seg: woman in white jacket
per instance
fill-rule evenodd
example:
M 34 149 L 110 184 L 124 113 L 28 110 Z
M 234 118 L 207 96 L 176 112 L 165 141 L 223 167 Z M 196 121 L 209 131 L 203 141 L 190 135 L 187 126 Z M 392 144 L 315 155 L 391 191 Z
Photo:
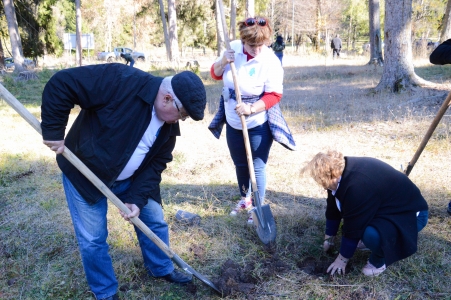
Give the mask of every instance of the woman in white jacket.
M 211 77 L 216 80 L 223 80 L 224 86 L 218 111 L 208 129 L 219 139 L 224 123 L 227 128 L 226 133 L 227 141 L 231 157 L 235 165 L 240 196 L 240 200 L 230 214 L 235 215 L 241 211 L 250 210 L 253 206 L 250 194 L 249 173 L 240 117 L 244 115 L 246 119 L 255 172 L 259 195 L 264 200 L 266 185 L 266 165 L 273 140 L 277 141 L 290 150 L 295 150 L 296 146 L 289 129 L 281 113 L 279 106 L 283 91 L 283 69 L 279 60 L 268 46 L 271 42 L 272 32 L 268 19 L 261 17 L 254 17 L 238 22 L 240 40 L 231 41 L 230 50 L 224 51 L 211 67 Z M 237 72 L 242 103 L 238 104 L 236 100 L 233 78 L 229 62 L 234 62 Z M 252 224 L 253 220 L 250 213 L 248 223 Z

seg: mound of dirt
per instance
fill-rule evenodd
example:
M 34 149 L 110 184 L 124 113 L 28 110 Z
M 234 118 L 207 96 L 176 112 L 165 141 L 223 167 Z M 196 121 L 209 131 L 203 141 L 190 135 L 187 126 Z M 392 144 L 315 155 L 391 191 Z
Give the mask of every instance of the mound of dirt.
M 223 264 L 221 268 L 221 272 L 218 278 L 212 281 L 221 292 L 222 290 L 222 296 L 245 294 L 248 299 L 253 299 L 253 295 L 257 283 L 267 280 L 270 277 L 283 272 L 289 268 L 286 264 L 279 260 L 277 256 L 273 256 L 265 260 L 253 259 L 242 267 L 237 263 L 230 259 Z

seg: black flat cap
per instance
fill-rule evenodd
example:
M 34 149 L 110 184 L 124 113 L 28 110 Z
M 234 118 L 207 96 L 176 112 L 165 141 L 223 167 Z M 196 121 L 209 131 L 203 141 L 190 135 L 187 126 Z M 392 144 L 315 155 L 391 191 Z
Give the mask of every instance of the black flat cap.
M 184 71 L 177 74 L 172 78 L 171 83 L 174 92 L 177 97 L 181 102 L 184 108 L 192 119 L 196 121 L 202 120 L 204 117 L 204 112 L 206 105 L 206 93 L 205 88 L 200 78 L 194 73 L 190 71 Z

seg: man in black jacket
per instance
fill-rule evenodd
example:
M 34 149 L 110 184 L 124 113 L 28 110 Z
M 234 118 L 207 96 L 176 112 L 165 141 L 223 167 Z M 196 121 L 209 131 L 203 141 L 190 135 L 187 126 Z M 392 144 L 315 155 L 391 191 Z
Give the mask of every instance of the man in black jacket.
M 442 65 L 447 64 L 451 64 L 451 39 L 448 39 L 437 47 L 431 54 L 430 57 L 430 62 L 433 64 Z
M 46 85 L 42 96 L 41 125 L 44 143 L 57 154 L 57 162 L 63 174 L 63 183 L 68 205 L 78 242 L 87 281 L 97 299 L 117 299 L 117 282 L 108 250 L 107 237 L 107 200 L 100 191 L 61 155 L 66 146 L 117 195 L 131 211 L 130 215 L 121 214 L 125 220 L 138 216 L 159 238 L 169 245 L 169 234 L 161 206 L 160 184 L 161 174 L 172 159 L 172 152 L 180 132 L 178 121 L 191 117 L 194 121 L 203 120 L 206 103 L 206 94 L 202 81 L 194 73 L 187 71 L 165 78 L 155 77 L 143 71 L 120 64 L 104 64 L 62 70 L 54 75 Z M 174 269 L 172 262 L 154 243 L 135 227 L 146 269 L 151 276 L 162 278 L 170 282 L 185 284 L 192 278 Z M 76 104 L 82 109 L 65 137 L 65 131 L 70 111 Z

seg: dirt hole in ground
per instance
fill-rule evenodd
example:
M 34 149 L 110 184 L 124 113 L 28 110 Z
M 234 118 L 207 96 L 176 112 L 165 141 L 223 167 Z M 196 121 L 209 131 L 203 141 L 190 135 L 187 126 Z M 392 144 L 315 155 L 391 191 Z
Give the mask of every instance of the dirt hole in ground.
M 318 258 L 311 257 L 307 257 L 300 261 L 296 263 L 298 267 L 305 273 L 311 276 L 323 278 L 325 281 L 344 282 L 346 281 L 346 276 L 330 276 L 327 272 L 328 268 L 334 260 L 335 255 L 330 257 L 325 256 Z M 358 266 L 356 266 L 353 262 L 349 262 L 346 267 L 346 274 L 357 271 Z
M 327 269 L 332 261 L 329 261 L 323 260 L 319 261 L 313 257 L 307 257 L 301 261 L 297 262 L 297 265 L 301 270 L 307 274 L 320 277 L 326 275 L 327 273 Z
M 224 297 L 232 295 L 233 296 L 243 294 L 247 295 L 247 299 L 254 299 L 253 295 L 257 284 L 268 279 L 272 276 L 276 276 L 276 274 L 280 274 L 288 270 L 288 266 L 277 257 L 277 255 L 273 255 L 270 257 L 265 259 L 257 258 L 252 259 L 243 266 L 230 259 L 228 260 L 222 265 L 220 274 L 217 279 L 212 281 L 219 290 L 222 291 L 222 296 Z

